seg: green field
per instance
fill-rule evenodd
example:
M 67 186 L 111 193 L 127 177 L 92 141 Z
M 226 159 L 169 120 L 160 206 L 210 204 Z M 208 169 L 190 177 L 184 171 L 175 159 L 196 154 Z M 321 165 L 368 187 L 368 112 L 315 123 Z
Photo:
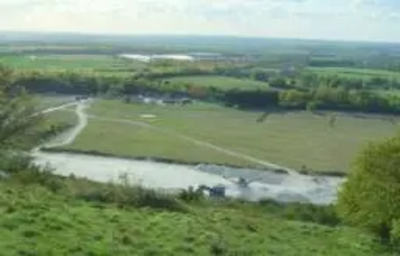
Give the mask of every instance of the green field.
M 331 76 L 336 75 L 340 77 L 359 79 L 365 78 L 368 79 L 379 77 L 379 78 L 383 78 L 400 80 L 400 73 L 398 72 L 394 72 L 382 70 L 368 69 L 347 68 L 343 67 L 328 67 L 316 68 L 312 67 L 314 68 L 306 68 L 309 70 L 319 75 L 326 75 Z
M 397 130 L 396 120 L 384 120 L 379 117 L 357 118 L 344 114 L 339 114 L 334 128 L 329 126 L 329 117 L 325 115 L 317 115 L 306 112 L 278 113 L 271 113 L 264 122 L 260 123 L 255 120 L 263 113 L 257 112 L 246 112 L 203 103 L 198 103 L 185 107 L 172 106 L 166 107 L 127 104 L 116 101 L 96 101 L 89 112 L 94 115 L 104 118 L 120 118 L 126 121 L 114 122 L 117 120 L 90 120 L 88 127 L 77 138 L 74 143 L 66 148 L 76 150 L 93 151 L 126 156 L 150 156 L 160 158 L 165 158 L 187 162 L 228 163 L 234 165 L 259 167 L 259 163 L 253 162 L 243 158 L 226 154 L 204 145 L 193 143 L 193 139 L 210 143 L 221 148 L 262 160 L 297 169 L 306 166 L 310 169 L 328 172 L 333 171 L 345 171 L 360 149 L 370 141 L 379 140 L 393 135 Z M 144 127 L 139 124 L 128 123 L 130 120 L 150 124 L 152 127 Z M 142 114 L 151 114 L 157 117 L 152 119 L 141 118 Z
M 261 82 L 254 81 L 250 80 L 231 78 L 232 77 L 216 76 L 184 76 L 180 77 L 177 77 L 165 79 L 167 81 L 179 83 L 184 83 L 197 86 L 213 87 L 223 89 L 264 89 L 268 88 L 268 84 Z
M 129 69 L 140 69 L 144 67 L 144 63 L 123 59 L 109 55 L 88 55 L 67 54 L 63 55 L 31 55 L 23 56 L 15 55 L 0 57 L 0 64 L 2 63 L 17 69 L 34 70 L 65 70 L 88 71 L 111 72 L 123 72 Z
M 330 227 L 309 222 L 290 220 L 290 215 L 284 215 L 279 211 L 272 211 L 266 206 L 261 206 L 231 202 L 216 202 L 188 203 L 166 196 L 143 191 L 138 195 L 138 189 L 122 189 L 115 186 L 97 185 L 82 181 L 69 179 L 61 181 L 44 175 L 40 178 L 27 172 L 18 174 L 10 181 L 0 181 L 0 234 L 2 238 L 0 244 L 1 255 L 129 255 L 136 256 L 238 255 L 259 256 L 279 255 L 292 256 L 327 255 L 331 256 L 342 255 L 364 256 L 389 255 L 376 241 L 373 237 L 358 230 L 343 226 Z M 56 192 L 52 191 L 56 185 L 61 189 Z M 131 200 L 123 199 L 129 195 Z

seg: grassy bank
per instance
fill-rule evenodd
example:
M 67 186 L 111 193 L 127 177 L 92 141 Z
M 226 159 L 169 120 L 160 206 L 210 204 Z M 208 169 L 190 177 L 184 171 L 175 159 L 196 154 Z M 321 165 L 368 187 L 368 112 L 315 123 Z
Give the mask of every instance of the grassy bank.
M 257 164 L 241 158 L 228 155 L 214 149 L 193 143 L 180 137 L 182 135 L 199 140 L 211 143 L 219 147 L 257 158 L 308 172 L 331 172 L 335 173 L 344 172 L 358 151 L 370 141 L 382 139 L 395 133 L 397 129 L 397 124 L 376 116 L 366 116 L 359 118 L 345 114 L 338 114 L 334 126 L 329 125 L 330 115 L 318 115 L 306 112 L 270 113 L 264 122 L 256 122 L 262 113 L 258 112 L 247 112 L 201 103 L 183 107 L 171 106 L 167 107 L 127 104 L 116 101 L 97 101 L 88 111 L 94 115 L 106 118 L 121 118 L 128 122 L 115 122 L 104 120 L 90 120 L 89 125 L 67 149 L 90 151 L 94 151 L 123 156 L 164 158 L 187 162 L 204 162 L 225 164 L 237 166 L 246 166 L 261 167 Z M 155 118 L 142 118 L 142 114 L 153 114 Z M 128 121 L 150 124 L 150 128 L 137 123 L 133 124 Z
M 188 192 L 177 197 L 160 194 L 156 192 L 126 185 L 99 184 L 74 178 L 62 178 L 35 171 L 15 172 L 10 180 L 0 181 L 1 238 L 0 251 L 6 255 L 164 255 L 283 255 L 287 256 L 332 255 L 390 255 L 370 236 L 360 231 L 339 224 L 329 208 L 304 205 L 281 205 L 271 202 L 255 204 L 232 201 L 207 201 Z

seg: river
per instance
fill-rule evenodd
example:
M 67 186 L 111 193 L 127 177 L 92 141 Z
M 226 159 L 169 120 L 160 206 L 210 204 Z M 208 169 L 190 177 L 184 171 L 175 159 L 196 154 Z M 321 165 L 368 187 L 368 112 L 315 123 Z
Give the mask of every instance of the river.
M 284 202 L 310 202 L 316 204 L 330 204 L 336 199 L 337 189 L 344 180 L 343 178 L 323 176 L 317 178 L 304 175 L 289 173 L 276 173 L 264 170 L 242 169 L 203 164 L 196 166 L 160 163 L 150 161 L 134 160 L 78 154 L 64 153 L 50 153 L 41 151 L 40 148 L 45 147 L 50 148 L 71 144 L 88 123 L 88 116 L 85 111 L 90 105 L 90 100 L 75 103 L 76 107 L 75 112 L 79 120 L 77 125 L 72 129 L 45 144 L 35 149 L 32 153 L 35 158 L 36 163 L 43 165 L 49 165 L 53 167 L 56 174 L 66 176 L 73 175 L 101 182 L 117 181 L 121 175 L 126 175 L 130 181 L 151 188 L 172 190 L 186 189 L 190 186 L 208 185 L 206 186 L 225 185 L 227 196 L 253 201 L 265 198 L 269 198 Z M 239 177 L 254 180 L 247 188 L 239 187 L 233 180 Z M 45 110 L 44 114 L 64 108 L 62 106 Z M 64 107 L 70 107 L 72 103 L 68 103 Z

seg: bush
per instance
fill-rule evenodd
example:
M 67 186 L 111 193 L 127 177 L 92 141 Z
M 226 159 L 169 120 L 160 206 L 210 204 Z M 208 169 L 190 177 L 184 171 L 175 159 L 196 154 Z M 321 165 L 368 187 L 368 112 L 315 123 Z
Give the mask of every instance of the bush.
M 6 173 L 11 174 L 27 170 L 34 169 L 35 167 L 33 163 L 32 162 L 32 157 L 26 154 L 20 153 L 15 153 L 7 151 L 2 151 L 4 152 L 0 152 L 0 170 Z
M 37 167 L 32 167 L 32 168 L 17 172 L 13 173 L 11 177 L 11 181 L 17 182 L 26 185 L 37 184 L 48 189 L 53 192 L 57 192 L 62 190 L 66 187 L 62 177 L 54 175 L 50 169 L 45 169 Z
M 196 191 L 193 187 L 189 187 L 187 190 L 183 190 L 178 194 L 178 198 L 184 201 L 189 202 L 197 202 L 201 201 L 205 198 L 203 193 L 202 191 L 198 189 Z
M 148 207 L 158 209 L 181 212 L 187 212 L 187 207 L 175 197 L 171 195 L 161 193 L 151 189 L 147 189 L 140 186 L 131 185 L 126 182 L 122 182 L 121 184 L 116 184 L 112 183 L 106 184 L 101 184 L 87 183 L 74 191 L 75 197 L 88 201 L 104 203 L 112 203 L 116 204 L 120 207 Z
M 64 186 L 63 182 L 60 177 L 53 175 L 50 168 L 43 168 L 35 165 L 32 160 L 32 157 L 28 155 L 23 153 L 7 152 L 2 152 L 0 155 L 0 170 L 11 179 L 12 182 L 17 182 L 25 185 L 32 184 L 38 184 L 49 189 L 54 192 L 61 190 Z
M 387 243 L 396 238 L 392 235 L 398 236 L 398 220 L 400 212 L 400 134 L 396 137 L 385 141 L 381 143 L 370 144 L 357 158 L 346 182 L 339 193 L 337 208 L 339 214 L 345 221 L 360 227 L 366 228 L 380 237 L 383 243 Z

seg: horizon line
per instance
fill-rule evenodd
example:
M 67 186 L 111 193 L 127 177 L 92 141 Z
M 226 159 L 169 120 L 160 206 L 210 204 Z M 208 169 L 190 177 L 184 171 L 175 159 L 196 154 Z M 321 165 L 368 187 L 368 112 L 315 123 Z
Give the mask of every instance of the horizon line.
M 376 43 L 389 44 L 400 44 L 400 41 L 378 40 L 345 39 L 331 39 L 319 38 L 297 37 L 278 37 L 256 36 L 237 35 L 231 34 L 217 34 L 173 33 L 126 33 L 99 32 L 65 31 L 54 31 L 14 30 L 10 30 L 0 29 L 0 35 L 9 33 L 14 34 L 38 34 L 57 35 L 55 34 L 63 35 L 78 35 L 92 37 L 148 37 L 202 37 L 206 38 L 213 37 L 227 38 L 244 39 L 269 40 L 281 40 L 304 41 L 314 41 L 329 42 L 352 43 L 368 43 L 372 44 Z

